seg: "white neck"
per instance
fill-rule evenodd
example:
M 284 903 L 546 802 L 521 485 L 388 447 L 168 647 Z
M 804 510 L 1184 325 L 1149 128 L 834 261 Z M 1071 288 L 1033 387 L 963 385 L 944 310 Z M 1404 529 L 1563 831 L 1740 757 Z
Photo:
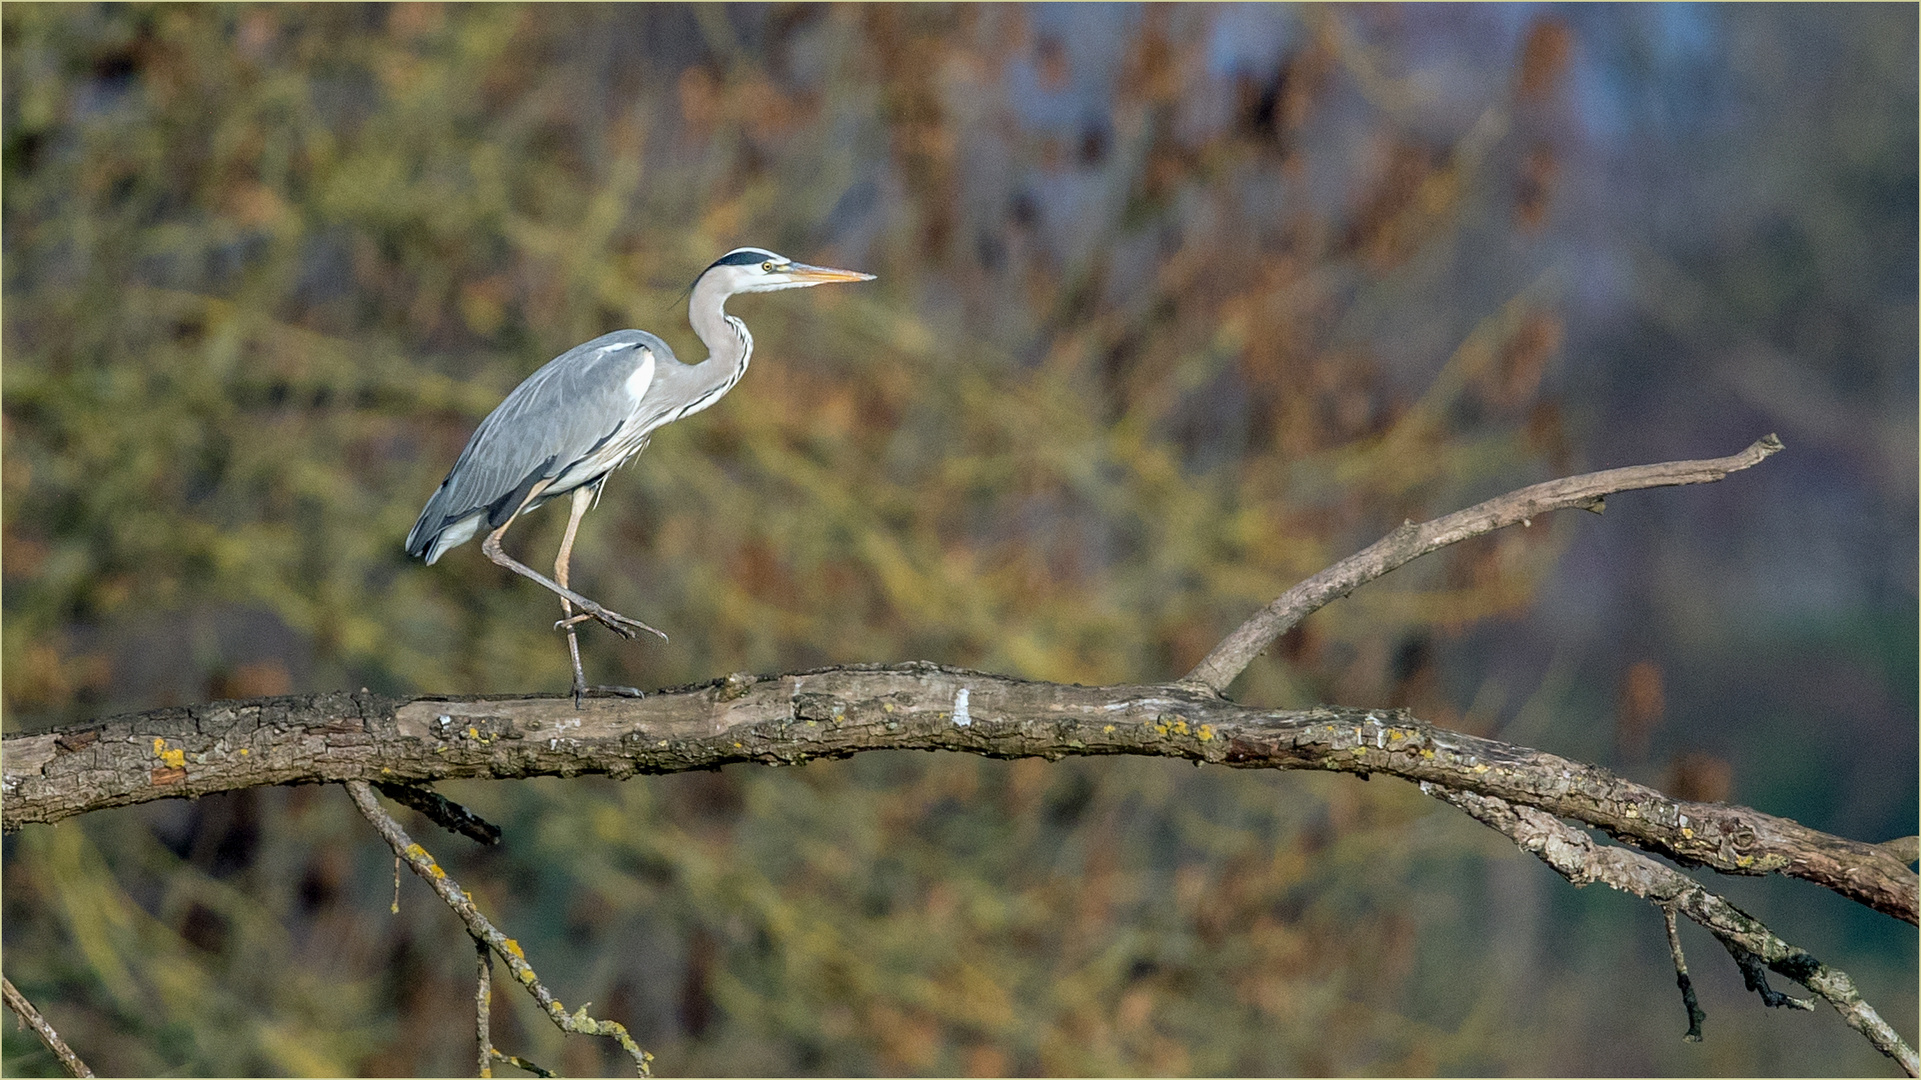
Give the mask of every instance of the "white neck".
M 689 318 L 694 331 L 708 351 L 708 357 L 693 367 L 700 377 L 694 399 L 677 414 L 685 416 L 710 406 L 735 385 L 747 370 L 753 347 L 752 338 L 742 320 L 725 314 L 724 303 L 728 294 L 721 292 L 715 276 L 709 275 L 696 284 L 689 305 Z

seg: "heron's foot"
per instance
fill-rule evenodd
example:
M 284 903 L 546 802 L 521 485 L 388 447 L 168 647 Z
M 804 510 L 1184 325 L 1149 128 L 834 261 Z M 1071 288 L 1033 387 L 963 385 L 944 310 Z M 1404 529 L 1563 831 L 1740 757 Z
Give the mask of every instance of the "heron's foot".
M 614 685 L 581 686 L 577 692 L 582 696 L 622 697 L 639 699 L 646 696 L 644 691 L 634 687 Z
M 630 640 L 637 637 L 637 631 L 645 631 L 656 635 L 664 642 L 669 640 L 665 632 L 641 621 L 593 604 L 592 606 L 578 605 L 584 607 L 580 613 L 559 621 L 555 625 L 555 629 L 568 629 L 590 620 L 598 622 L 623 637 Z
M 646 697 L 644 692 L 634 687 L 611 685 L 586 686 L 583 679 L 577 679 L 573 687 L 573 696 L 577 710 L 584 697 L 617 697 L 639 699 Z

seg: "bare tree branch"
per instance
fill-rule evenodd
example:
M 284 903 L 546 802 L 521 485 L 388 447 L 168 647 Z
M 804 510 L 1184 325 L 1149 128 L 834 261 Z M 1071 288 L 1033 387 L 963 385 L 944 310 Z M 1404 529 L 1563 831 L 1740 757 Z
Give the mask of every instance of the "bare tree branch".
M 423 847 L 411 840 L 400 825 L 380 807 L 369 784 L 355 780 L 344 785 L 355 805 L 399 856 L 433 889 L 461 920 L 474 940 L 501 957 L 518 982 L 528 989 L 550 1020 L 563 1031 L 612 1038 L 634 1059 L 639 1077 L 649 1077 L 652 1056 L 639 1047 L 622 1024 L 590 1018 L 584 1005 L 571 1016 L 539 980 L 517 942 L 503 934 L 480 912 L 472 899 L 437 863 Z M 493 1050 L 488 1039 L 489 1058 L 519 1064 L 519 1060 Z
M 743 674 L 642 699 L 588 699 L 578 711 L 569 697 L 390 699 L 366 692 L 225 702 L 139 713 L 41 735 L 8 737 L 0 747 L 0 823 L 10 830 L 111 806 L 272 784 L 347 781 L 418 784 L 448 779 L 678 772 L 744 761 L 789 764 L 877 749 L 955 750 L 1005 758 L 1111 754 L 1170 756 L 1247 768 L 1307 768 L 1388 775 L 1491 796 L 1591 825 L 1643 849 L 1733 875 L 1782 874 L 1814 882 L 1910 923 L 1917 921 L 1917 876 L 1884 847 L 1833 836 L 1750 808 L 1679 800 L 1586 763 L 1428 725 L 1399 710 L 1249 708 L 1185 686 L 1070 687 L 917 663 L 833 668 L 759 678 Z
M 1313 611 L 1410 561 L 1441 548 L 1561 509 L 1578 508 L 1601 512 L 1606 495 L 1629 490 L 1712 482 L 1753 466 L 1784 447 L 1780 440 L 1771 433 L 1737 454 L 1717 459 L 1671 462 L 1614 469 L 1550 481 L 1524 488 L 1420 525 L 1406 523 L 1372 545 L 1291 588 L 1219 643 L 1181 682 L 1222 693 L 1256 656 Z
M 31 1027 L 44 1045 L 53 1053 L 71 1077 L 94 1077 L 95 1073 L 84 1062 L 67 1044 L 31 1002 L 20 993 L 10 980 L 0 975 L 0 993 L 6 1005 Z
M 1422 784 L 1423 791 L 1455 806 L 1514 841 L 1578 887 L 1598 881 L 1620 891 L 1649 900 L 1665 911 L 1680 913 L 1708 930 L 1739 959 L 1744 954 L 1806 987 L 1827 1002 L 1880 1051 L 1896 1061 L 1911 1076 L 1921 1075 L 1921 1059 L 1860 995 L 1849 977 L 1779 938 L 1768 927 L 1687 876 L 1643 854 L 1597 843 L 1586 833 L 1539 810 L 1511 804 L 1499 798 Z M 1767 985 L 1750 977 L 1749 986 L 1761 994 Z M 1775 1001 L 1762 994 L 1769 1005 L 1791 1005 L 1794 999 Z M 1674 947 L 1678 967 L 1682 968 L 1677 940 Z
M 476 1027 L 478 1050 L 478 1064 L 477 1075 L 482 1078 L 494 1077 L 492 1066 L 496 1062 L 505 1063 L 537 1076 L 552 1077 L 558 1075 L 519 1056 L 506 1054 L 492 1044 L 490 1030 L 492 978 L 492 952 L 486 940 L 475 938 L 477 958 Z M 437 824 L 450 827 L 450 831 L 463 831 L 436 820 Z
M 1730 875 L 1781 874 L 1810 881 L 1913 924 L 1919 915 L 1913 837 L 1876 845 L 1837 837 L 1750 808 L 1678 800 L 1589 764 L 1429 725 L 1400 710 L 1248 708 L 1220 696 L 1257 653 L 1310 612 L 1422 554 L 1556 509 L 1591 508 L 1614 491 L 1716 481 L 1782 449 L 1772 435 L 1732 457 L 1618 469 L 1536 485 L 1419 526 L 1410 524 L 1286 593 L 1230 636 L 1178 684 L 1093 687 L 1033 682 L 923 663 L 847 666 L 763 677 L 741 674 L 636 700 L 533 696 L 393 699 L 366 691 L 220 702 L 122 716 L 0 742 L 0 827 L 8 831 L 113 806 L 273 784 L 344 782 L 363 814 L 460 917 L 481 947 L 475 1018 L 483 1075 L 498 1061 L 546 1073 L 493 1047 L 488 1032 L 492 953 L 499 954 L 562 1029 L 617 1037 L 645 1074 L 648 1058 L 619 1025 L 565 1013 L 534 977 L 519 951 L 374 800 L 370 784 L 485 844 L 499 831 L 422 786 L 443 779 L 667 773 L 749 761 L 790 765 L 877 749 L 953 750 L 1004 758 L 1113 754 L 1168 756 L 1245 768 L 1315 769 L 1401 776 L 1503 833 L 1578 884 L 1599 880 L 1661 906 L 1693 1037 L 1701 1019 L 1672 920 L 1679 912 L 1715 933 L 1769 1004 L 1805 1005 L 1766 987 L 1764 966 L 1805 984 L 1912 1075 L 1915 1054 L 1858 994 L 1845 974 L 1822 965 L 1691 879 L 1635 851 L 1603 846 L 1559 818 L 1578 821 L 1645 850 Z

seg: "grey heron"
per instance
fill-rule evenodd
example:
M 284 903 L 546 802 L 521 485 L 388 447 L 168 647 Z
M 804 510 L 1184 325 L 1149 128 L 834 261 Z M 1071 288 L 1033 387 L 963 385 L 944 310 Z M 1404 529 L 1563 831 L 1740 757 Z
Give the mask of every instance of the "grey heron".
M 748 367 L 754 341 L 743 322 L 723 310 L 731 295 L 873 279 L 870 274 L 801 264 L 761 248 L 745 247 L 724 254 L 699 275 L 690 289 L 689 321 L 710 355 L 701 363 L 683 364 L 659 336 L 635 329 L 615 331 L 565 351 L 526 378 L 480 423 L 442 483 L 430 497 L 406 540 L 406 551 L 430 564 L 487 528 L 481 551 L 492 561 L 558 594 L 564 614 L 556 628 L 566 629 L 576 703 L 588 691 L 578 651 L 576 625 L 591 619 L 629 640 L 642 630 L 667 638 L 659 629 L 608 609 L 568 588 L 570 554 L 581 518 L 596 500 L 610 472 L 643 451 L 655 429 L 711 406 L 738 382 Z M 568 493 L 572 503 L 551 579 L 505 554 L 501 536 L 517 517 Z

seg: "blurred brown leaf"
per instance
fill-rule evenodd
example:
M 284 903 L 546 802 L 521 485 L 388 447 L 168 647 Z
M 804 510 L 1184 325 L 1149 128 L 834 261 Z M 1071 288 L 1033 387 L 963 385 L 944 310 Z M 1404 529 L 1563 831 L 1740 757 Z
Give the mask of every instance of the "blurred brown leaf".
M 1663 674 L 1659 665 L 1649 660 L 1641 660 L 1629 666 L 1621 678 L 1616 718 L 1616 747 L 1626 761 L 1645 761 L 1652 737 L 1664 718 L 1666 703 Z
M 1677 798 L 1694 801 L 1720 803 L 1729 801 L 1732 792 L 1733 770 L 1732 764 L 1721 757 L 1701 752 L 1686 752 L 1670 763 L 1663 789 Z

